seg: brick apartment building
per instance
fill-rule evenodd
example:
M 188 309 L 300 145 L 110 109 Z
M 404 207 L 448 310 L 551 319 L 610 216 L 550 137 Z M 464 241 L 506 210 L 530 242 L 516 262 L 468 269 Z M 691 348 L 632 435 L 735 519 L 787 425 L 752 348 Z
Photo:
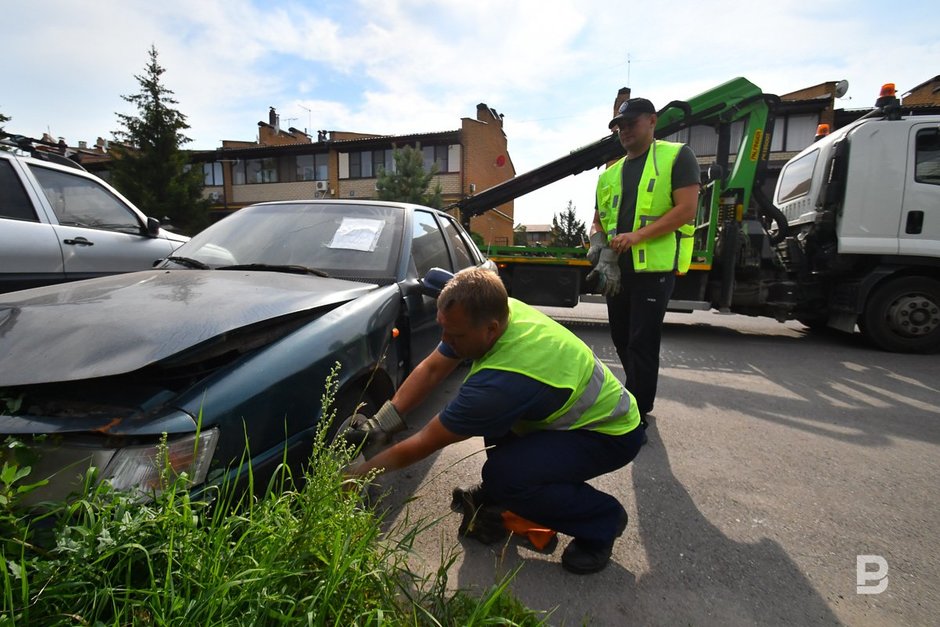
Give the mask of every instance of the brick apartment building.
M 426 171 L 436 164 L 438 170 L 431 185 L 441 184 L 444 207 L 476 191 L 485 189 L 515 176 L 515 170 L 508 152 L 502 114 L 482 103 L 477 105 L 475 118 L 462 117 L 460 129 L 395 136 L 337 131 L 318 131 L 316 138 L 295 128 L 281 129 L 275 108 L 270 109 L 267 121 L 259 122 L 258 142 L 224 140 L 219 150 L 192 152 L 192 162 L 201 164 L 205 175 L 205 195 L 212 200 L 213 217 L 218 218 L 249 204 L 262 201 L 320 198 L 351 199 L 376 198 L 376 182 L 380 170 L 394 170 L 393 151 L 409 145 L 422 153 Z M 471 220 L 471 231 L 479 234 L 487 244 L 505 245 L 512 242 L 513 220 L 513 202 L 507 203 Z

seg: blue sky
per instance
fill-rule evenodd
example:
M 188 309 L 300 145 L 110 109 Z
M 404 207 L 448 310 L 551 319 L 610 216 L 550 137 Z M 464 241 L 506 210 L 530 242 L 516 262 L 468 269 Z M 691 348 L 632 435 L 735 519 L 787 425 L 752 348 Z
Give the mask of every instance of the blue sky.
M 523 173 L 604 136 L 617 89 L 626 86 L 660 106 L 671 100 L 688 98 L 738 75 L 777 95 L 830 80 L 849 80 L 849 92 L 837 104 L 848 109 L 870 107 L 882 82 L 896 82 L 899 94 L 940 73 L 940 2 L 915 0 L 905 3 L 780 0 L 772 3 L 686 0 L 661 3 L 531 0 L 371 0 L 268 2 L 245 0 L 94 0 L 0 0 L 4 24 L 4 53 L 0 58 L 0 112 L 13 118 L 6 130 L 36 136 L 46 131 L 71 143 L 107 138 L 118 128 L 116 112 L 135 113 L 119 96 L 136 92 L 151 44 L 158 49 L 165 80 L 190 124 L 191 149 L 215 149 L 222 139 L 253 140 L 271 105 L 277 108 L 284 126 L 393 134 L 457 129 L 482 101 L 502 114 L 516 172 Z M 596 171 L 589 171 L 515 200 L 517 223 L 547 223 L 572 200 L 583 220 L 590 221 Z

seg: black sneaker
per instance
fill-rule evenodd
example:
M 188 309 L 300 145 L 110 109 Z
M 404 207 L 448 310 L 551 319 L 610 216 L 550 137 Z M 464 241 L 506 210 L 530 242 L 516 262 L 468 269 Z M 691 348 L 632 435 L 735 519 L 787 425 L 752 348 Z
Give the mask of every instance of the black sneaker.
M 591 574 L 603 570 L 609 563 L 614 543 L 623 533 L 627 525 L 628 519 L 627 513 L 623 511 L 614 537 L 608 541 L 589 540 L 574 538 L 565 549 L 562 556 L 562 567 L 571 572 L 577 574 Z

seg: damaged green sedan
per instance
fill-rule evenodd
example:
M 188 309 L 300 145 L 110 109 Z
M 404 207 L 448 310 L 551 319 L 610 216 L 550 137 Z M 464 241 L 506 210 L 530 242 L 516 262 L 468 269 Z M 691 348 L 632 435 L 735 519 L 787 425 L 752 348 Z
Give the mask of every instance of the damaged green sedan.
M 100 278 L 0 295 L 0 439 L 10 436 L 24 443 L 38 456 L 29 480 L 49 479 L 48 486 L 27 495 L 33 501 L 65 498 L 81 486 L 81 478 L 90 466 L 117 488 L 151 490 L 158 486 L 160 467 L 154 463 L 163 433 L 167 434 L 167 457 L 176 473 L 186 472 L 195 487 L 246 476 L 248 461 L 257 486 L 284 461 L 299 469 L 309 456 L 317 427 L 323 418 L 322 402 L 327 378 L 338 362 L 337 422 L 364 403 L 367 411 L 376 409 L 439 341 L 434 292 L 421 279 L 434 267 L 452 272 L 475 265 L 495 270 L 457 221 L 444 212 L 400 202 L 316 200 L 254 204 L 202 231 L 151 270 Z

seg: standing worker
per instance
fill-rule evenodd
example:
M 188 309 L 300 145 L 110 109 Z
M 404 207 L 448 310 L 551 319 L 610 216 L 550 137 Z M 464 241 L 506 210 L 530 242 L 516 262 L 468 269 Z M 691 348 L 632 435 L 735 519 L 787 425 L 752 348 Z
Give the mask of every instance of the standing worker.
M 627 154 L 601 174 L 597 183 L 595 212 L 588 256 L 595 268 L 591 273 L 598 277 L 598 290 L 606 296 L 611 336 L 625 372 L 625 383 L 635 396 L 641 417 L 641 426 L 645 432 L 647 414 L 652 411 L 657 389 L 662 324 L 675 281 L 675 272 L 687 272 L 691 261 L 693 226 L 700 184 L 700 171 L 695 155 L 687 145 L 654 139 L 658 114 L 651 102 L 643 98 L 631 98 L 621 105 L 617 116 L 610 121 L 609 128 L 616 131 Z
M 589 485 L 586 481 L 621 468 L 634 459 L 641 446 L 640 416 L 633 398 L 588 346 L 567 329 L 530 306 L 509 297 L 497 274 L 479 269 L 466 269 L 456 274 L 439 294 L 437 319 L 443 330 L 440 346 L 417 366 L 392 398 L 373 417 L 356 423 L 351 441 L 362 442 L 365 451 L 371 442 L 389 442 L 390 434 L 405 428 L 401 416 L 415 407 L 465 359 L 472 360 L 471 370 L 453 399 L 419 431 L 348 471 L 351 476 L 361 476 L 373 469 L 389 471 L 405 468 L 447 445 L 481 435 L 487 447 L 481 483 L 470 491 L 455 490 L 455 495 L 471 500 L 475 505 L 497 507 L 573 538 L 562 555 L 562 566 L 578 575 L 600 571 L 608 564 L 614 543 L 627 526 L 627 513 L 616 498 Z

